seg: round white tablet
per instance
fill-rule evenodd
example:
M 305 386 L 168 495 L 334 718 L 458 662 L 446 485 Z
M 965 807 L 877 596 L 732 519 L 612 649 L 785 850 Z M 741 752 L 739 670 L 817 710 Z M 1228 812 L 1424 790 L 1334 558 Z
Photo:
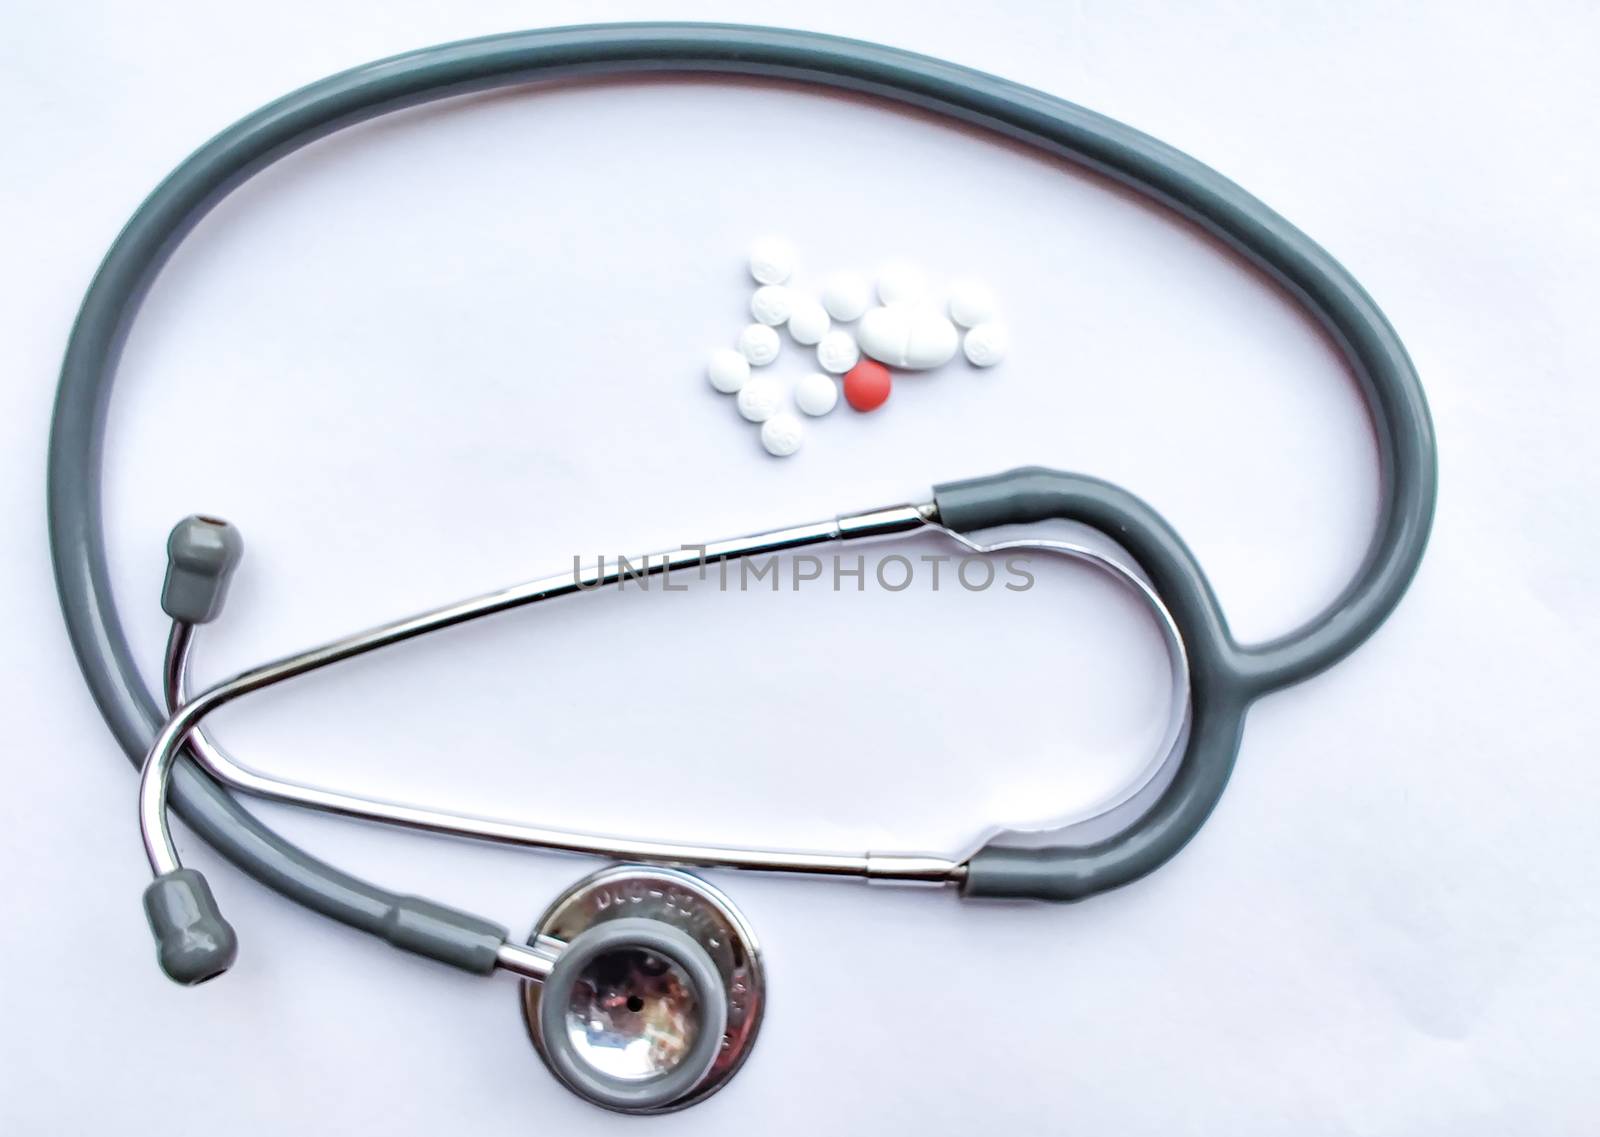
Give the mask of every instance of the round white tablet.
M 843 323 L 857 320 L 866 311 L 872 300 L 871 286 L 864 276 L 854 273 L 839 273 L 829 278 L 824 287 L 821 299 L 824 307 L 829 315 Z
M 738 350 L 751 365 L 762 366 L 770 363 L 777 357 L 780 347 L 780 341 L 777 332 L 772 328 L 763 324 L 757 323 L 745 326 L 738 339 Z
M 749 259 L 750 273 L 761 284 L 781 284 L 792 275 L 796 257 L 793 246 L 781 237 L 770 236 L 759 239 L 752 247 Z
M 736 393 L 750 378 L 750 363 L 739 351 L 724 348 L 713 351 L 707 369 L 708 378 L 714 389 L 725 394 Z
M 922 299 L 928 291 L 927 279 L 921 270 L 914 265 L 902 261 L 885 266 L 881 273 L 878 282 L 878 295 L 883 304 L 888 305 L 908 302 Z
M 809 296 L 793 296 L 788 319 L 789 333 L 796 342 L 805 345 L 817 344 L 829 331 L 832 325 L 828 313 L 819 301 Z
M 753 294 L 749 305 L 752 316 L 761 324 L 772 326 L 782 325 L 791 318 L 792 298 L 789 288 L 781 285 L 766 285 L 757 289 Z
M 765 374 L 754 377 L 740 389 L 737 395 L 737 406 L 740 414 L 749 421 L 759 423 L 771 418 L 779 409 L 783 400 L 783 386 L 776 378 Z
M 828 414 L 836 406 L 839 396 L 838 384 L 826 373 L 817 372 L 806 375 L 797 383 L 794 396 L 797 407 L 806 414 L 812 416 L 820 416 Z
M 960 326 L 970 328 L 993 319 L 997 313 L 997 301 L 991 288 L 985 283 L 974 278 L 961 278 L 951 283 L 948 308 L 951 319 Z
M 848 331 L 836 329 L 826 334 L 817 345 L 817 361 L 825 371 L 836 374 L 841 374 L 849 370 L 859 361 L 860 352 L 855 339 Z
M 782 457 L 793 455 L 800 447 L 804 436 L 804 426 L 798 418 L 789 412 L 781 412 L 774 415 L 763 424 L 761 430 L 762 444 L 771 455 Z
M 1000 363 L 1005 357 L 1009 348 L 1009 333 L 1005 325 L 997 321 L 989 321 L 970 328 L 963 340 L 963 350 L 966 357 L 974 366 L 989 367 Z

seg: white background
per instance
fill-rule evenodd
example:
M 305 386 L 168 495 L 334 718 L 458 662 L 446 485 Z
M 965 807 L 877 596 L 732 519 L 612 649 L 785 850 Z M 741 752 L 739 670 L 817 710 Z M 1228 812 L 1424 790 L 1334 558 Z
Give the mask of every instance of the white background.
M 11 2 L 0 43 L 4 552 L 9 617 L 0 648 L 9 750 L 0 844 L 10 866 L 0 933 L 0 1132 L 125 1134 L 611 1132 L 643 1124 L 661 1133 L 1578 1133 L 1592 1127 L 1596 982 L 1595 457 L 1600 171 L 1594 144 L 1596 12 L 1592 4 L 716 3 L 378 4 L 140 5 Z M 1140 127 L 1226 172 L 1332 249 L 1385 307 L 1421 368 L 1441 438 L 1441 498 L 1429 557 L 1397 615 L 1348 663 L 1253 710 L 1232 786 L 1191 848 L 1144 883 L 1075 907 L 979 905 L 928 892 L 718 874 L 764 937 L 771 1007 L 755 1057 L 727 1091 L 692 1112 L 641 1124 L 594 1111 L 553 1084 L 525 1041 L 513 982 L 477 980 L 406 956 L 294 908 L 179 833 L 242 936 L 240 962 L 225 980 L 184 992 L 158 974 L 142 921 L 132 778 L 79 682 L 53 597 L 43 519 L 44 446 L 55 373 L 73 312 L 100 256 L 143 195 L 198 143 L 265 101 L 340 68 L 429 43 L 527 26 L 625 18 L 704 18 L 796 25 L 901 45 L 1030 83 Z M 1372 439 L 1352 385 L 1329 346 L 1281 296 L 1192 230 L 1073 169 L 917 115 L 790 87 L 682 79 L 501 93 L 405 113 L 325 140 L 258 177 L 205 220 L 160 278 L 131 340 L 112 404 L 105 491 L 113 571 L 132 642 L 153 679 L 164 631 L 157 601 L 166 529 L 188 511 L 221 511 L 241 525 L 249 550 L 225 618 L 204 634 L 203 679 L 393 616 L 571 564 L 902 500 L 937 482 L 1035 461 L 1105 475 L 1155 503 L 1195 548 L 1243 639 L 1283 632 L 1331 599 L 1357 562 L 1377 508 Z M 260 697 L 218 718 L 218 731 L 250 761 L 328 783 L 597 830 L 819 848 L 957 848 L 983 826 L 1085 804 L 1137 770 L 1164 697 L 1160 641 L 1135 609 L 1102 582 L 1061 570 L 1027 595 L 933 591 L 592 597 L 487 622 Z M 700 367 L 742 324 L 744 249 L 774 227 L 799 243 L 805 279 L 910 253 L 941 274 L 975 270 L 998 284 L 1017 345 L 1004 368 L 904 380 L 878 415 L 835 412 L 792 461 L 769 460 Z M 589 862 L 454 844 L 260 806 L 262 816 L 322 856 L 383 883 L 492 915 L 519 932 Z M 774 369 L 793 379 L 804 357 L 792 344 Z

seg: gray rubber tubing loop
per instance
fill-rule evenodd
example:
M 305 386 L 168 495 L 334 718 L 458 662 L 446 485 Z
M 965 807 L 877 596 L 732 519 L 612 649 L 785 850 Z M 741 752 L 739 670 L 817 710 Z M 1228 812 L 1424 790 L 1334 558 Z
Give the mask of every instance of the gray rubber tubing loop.
M 613 1110 L 634 1112 L 666 1110 L 698 1086 L 720 1054 L 727 1024 L 728 998 L 721 975 L 705 949 L 686 932 L 657 919 L 625 917 L 596 924 L 573 939 L 561 953 L 541 988 L 538 1019 L 540 1040 L 547 1059 L 560 1078 L 577 1093 L 596 1104 Z M 578 1051 L 568 1030 L 567 1018 L 575 986 L 587 968 L 601 955 L 629 949 L 653 953 L 675 963 L 693 991 L 698 1019 L 696 1035 L 675 1067 L 649 1078 L 623 1079 L 594 1068 Z
M 1286 637 L 1258 648 L 1235 645 L 1202 573 L 1171 530 L 1135 498 L 1088 478 L 1040 473 L 942 487 L 940 502 L 947 524 L 974 528 L 1006 518 L 1041 515 L 1083 519 L 1129 547 L 1172 605 L 1195 657 L 1194 728 L 1178 774 L 1158 803 L 1126 832 L 1092 847 L 1025 850 L 990 847 L 971 860 L 965 893 L 1074 899 L 1134 880 L 1175 854 L 1202 824 L 1226 783 L 1250 699 L 1327 667 L 1369 635 L 1397 601 L 1422 555 L 1432 517 L 1436 477 L 1432 428 L 1417 377 L 1394 332 L 1365 292 L 1326 252 L 1260 202 L 1206 166 L 1126 126 L 1051 96 L 970 69 L 885 47 L 796 31 L 716 25 L 621 24 L 522 32 L 435 47 L 362 66 L 310 85 L 242 119 L 185 160 L 146 200 L 116 240 L 90 286 L 66 350 L 51 435 L 48 488 L 51 539 L 58 589 L 74 649 L 94 698 L 119 744 L 137 764 L 164 716 L 135 668 L 108 581 L 100 502 L 101 448 L 110 387 L 120 349 L 142 297 L 176 244 L 222 196 L 280 157 L 344 126 L 417 103 L 497 87 L 561 77 L 692 72 L 778 78 L 861 92 L 949 116 L 1080 164 L 1173 209 L 1261 268 L 1325 327 L 1348 361 L 1370 410 L 1380 455 L 1384 494 L 1375 539 L 1353 582 L 1326 612 Z M 180 814 L 203 839 L 261 881 L 321 913 L 458 966 L 487 972 L 503 930 L 485 920 L 393 894 L 329 867 L 272 833 L 185 761 L 174 774 L 173 799 Z

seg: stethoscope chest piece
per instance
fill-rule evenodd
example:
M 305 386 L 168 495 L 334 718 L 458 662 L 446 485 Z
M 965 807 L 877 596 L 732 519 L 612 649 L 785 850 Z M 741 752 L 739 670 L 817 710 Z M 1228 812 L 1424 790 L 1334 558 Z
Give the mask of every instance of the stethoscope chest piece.
M 522 982 L 520 998 L 532 1042 L 553 1074 L 577 1094 L 603 1107 L 626 1113 L 662 1113 L 692 1105 L 720 1089 L 745 1061 L 758 1033 L 764 1008 L 765 982 L 758 946 L 747 922 L 722 893 L 697 877 L 674 869 L 630 865 L 609 867 L 578 881 L 549 907 L 528 939 L 530 949 L 554 958 L 547 978 Z

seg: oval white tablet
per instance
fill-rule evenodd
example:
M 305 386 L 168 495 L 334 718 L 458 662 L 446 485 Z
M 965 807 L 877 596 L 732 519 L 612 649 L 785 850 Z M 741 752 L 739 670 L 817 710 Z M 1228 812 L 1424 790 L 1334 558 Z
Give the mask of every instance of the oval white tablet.
M 788 319 L 790 336 L 797 342 L 804 345 L 816 344 L 829 332 L 831 325 L 829 314 L 818 300 L 808 296 L 793 296 Z
M 991 288 L 985 283 L 974 278 L 961 278 L 951 283 L 948 306 L 949 315 L 956 324 L 969 328 L 993 319 L 997 312 L 997 301 Z
M 966 357 L 973 365 L 980 367 L 994 366 L 1004 360 L 1009 348 L 1009 333 L 1005 325 L 997 321 L 989 321 L 978 325 L 967 331 L 963 341 L 963 350 Z
M 749 269 L 754 279 L 763 284 L 781 284 L 792 275 L 796 257 L 793 246 L 782 237 L 770 236 L 759 239 L 752 247 L 749 259 Z
M 737 406 L 740 414 L 747 420 L 758 423 L 766 421 L 779 411 L 783 398 L 783 387 L 777 379 L 769 375 L 754 376 L 737 393 Z
M 713 351 L 707 369 L 708 378 L 714 389 L 725 394 L 736 393 L 750 378 L 750 363 L 739 351 L 725 348 Z
M 797 406 L 804 413 L 811 416 L 820 416 L 828 414 L 836 406 L 839 396 L 838 384 L 826 373 L 815 372 L 804 376 L 796 385 L 794 398 Z
M 922 271 L 914 265 L 904 262 L 895 262 L 885 267 L 880 274 L 877 289 L 879 298 L 883 304 L 888 305 L 913 302 L 922 299 L 928 291 L 928 281 Z
M 824 287 L 821 298 L 824 308 L 831 317 L 842 322 L 850 322 L 860 318 L 871 303 L 872 294 L 870 284 L 864 276 L 854 273 L 839 273 L 829 278 Z
M 749 363 L 756 366 L 763 366 L 770 363 L 777 357 L 780 347 L 779 336 L 773 328 L 756 322 L 745 327 L 738 338 L 738 349 Z
M 954 325 L 935 307 L 925 304 L 899 304 L 871 309 L 864 315 L 858 330 L 861 349 L 868 355 L 887 365 L 914 370 L 923 370 L 939 366 L 953 357 L 959 345 L 959 334 Z
M 784 324 L 791 316 L 792 300 L 790 289 L 781 285 L 766 285 L 757 289 L 752 295 L 749 307 L 752 316 L 761 324 L 775 326 Z
M 836 374 L 841 374 L 851 369 L 860 359 L 860 350 L 855 339 L 849 332 L 841 329 L 836 329 L 826 334 L 817 345 L 817 356 L 819 364 L 825 371 Z
M 804 435 L 804 426 L 796 416 L 787 412 L 781 412 L 774 415 L 763 424 L 761 431 L 762 444 L 769 453 L 775 456 L 785 457 L 792 455 L 800 448 Z

